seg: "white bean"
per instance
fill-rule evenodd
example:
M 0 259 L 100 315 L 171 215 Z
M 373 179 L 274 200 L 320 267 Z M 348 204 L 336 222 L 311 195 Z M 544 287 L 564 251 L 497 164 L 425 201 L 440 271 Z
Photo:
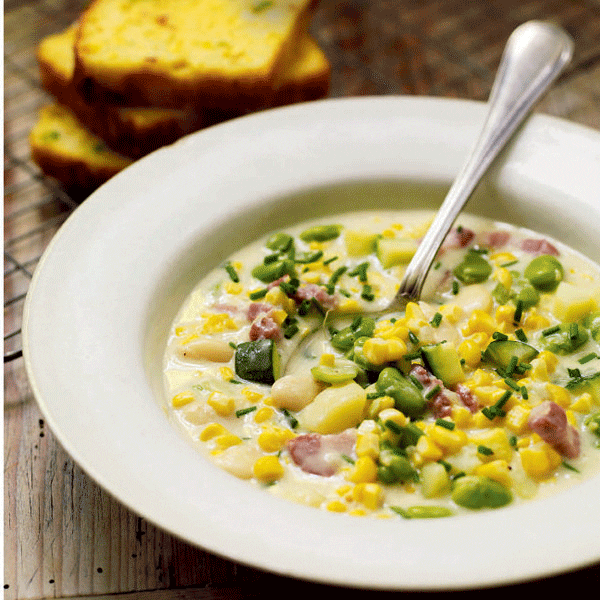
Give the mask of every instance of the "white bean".
M 465 314 L 469 314 L 475 310 L 482 310 L 486 312 L 490 311 L 493 305 L 491 293 L 485 286 L 478 284 L 475 284 L 462 287 L 453 301 L 453 303 L 461 307 Z
M 271 389 L 271 397 L 274 405 L 279 408 L 286 408 L 293 411 L 300 410 L 312 402 L 317 395 L 323 388 L 321 384 L 315 381 L 310 372 L 300 374 L 286 375 L 275 381 Z
M 195 362 L 208 361 L 222 363 L 229 362 L 233 356 L 234 350 L 227 342 L 217 339 L 204 338 L 195 340 L 183 345 L 178 348 L 178 354 L 183 360 Z

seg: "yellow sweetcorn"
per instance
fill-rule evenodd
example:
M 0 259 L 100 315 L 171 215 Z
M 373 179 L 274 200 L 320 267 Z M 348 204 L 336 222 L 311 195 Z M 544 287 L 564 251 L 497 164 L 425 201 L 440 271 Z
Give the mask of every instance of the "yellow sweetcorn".
M 562 407 L 566 409 L 571 405 L 572 399 L 570 392 L 568 390 L 561 386 L 549 382 L 544 385 L 549 396 L 549 399 Z
M 274 409 L 269 406 L 264 406 L 256 410 L 254 417 L 254 421 L 257 423 L 262 423 L 272 418 L 275 413 Z
M 270 316 L 280 327 L 288 317 L 288 313 L 283 309 L 275 309 L 270 312 Z
M 332 367 L 336 366 L 335 365 L 336 358 L 334 354 L 330 353 L 323 353 L 320 357 L 319 361 L 320 365 Z
M 455 405 L 452 408 L 451 416 L 457 427 L 462 429 L 466 429 L 471 427 L 473 423 L 473 415 L 469 409 L 463 406 Z
M 440 306 L 438 310 L 442 315 L 445 321 L 453 325 L 457 323 L 461 318 L 463 314 L 463 308 L 456 304 L 445 304 Z
M 233 398 L 227 396 L 220 392 L 216 391 L 211 393 L 206 403 L 220 416 L 225 417 L 231 416 L 235 409 L 235 402 Z
M 194 394 L 190 391 L 185 391 L 177 394 L 173 397 L 171 403 L 174 408 L 180 408 L 192 402 L 195 398 Z
M 375 337 L 387 340 L 392 338 L 396 338 L 405 341 L 409 338 L 409 329 L 405 323 L 398 321 L 393 323 L 390 321 L 385 321 L 377 324 L 375 330 Z
M 481 361 L 481 348 L 475 341 L 469 338 L 462 341 L 459 345 L 457 349 L 460 359 L 464 360 L 467 366 L 473 369 L 477 367 Z
M 208 441 L 218 436 L 227 434 L 228 430 L 222 425 L 218 423 L 210 423 L 204 428 L 200 434 L 199 439 L 202 441 Z
M 490 259 L 497 265 L 501 265 L 509 263 L 517 259 L 512 253 L 508 252 L 497 252 L 499 253 L 494 253 L 490 255 Z
M 514 329 L 514 318 L 516 307 L 511 305 L 501 305 L 496 309 L 495 314 L 495 319 L 499 326 L 503 324 L 505 329 Z
M 542 351 L 538 356 L 531 361 L 532 369 L 528 374 L 532 379 L 540 381 L 548 381 L 549 377 L 554 371 L 558 363 L 558 359 L 552 352 L 546 351 Z
M 234 377 L 235 375 L 233 371 L 230 367 L 220 367 L 219 369 L 219 373 L 224 381 L 231 381 Z
M 508 437 L 504 429 L 500 427 L 495 427 L 486 431 L 473 435 L 470 439 L 471 442 L 479 446 L 483 446 L 493 452 L 490 454 L 478 451 L 478 457 L 484 462 L 489 462 L 493 460 L 504 460 L 509 463 L 512 458 L 513 450 Z
M 503 395 L 506 389 L 498 385 L 489 385 L 485 386 L 481 386 L 477 387 L 472 390 L 477 399 L 482 405 L 486 406 L 490 406 L 496 403 Z
M 371 483 L 377 481 L 377 466 L 375 460 L 369 456 L 361 456 L 356 461 L 346 478 L 350 481 L 357 484 L 366 483 Z
M 427 323 L 427 320 L 423 311 L 417 303 L 413 302 L 409 302 L 406 307 L 405 312 L 405 319 L 407 324 L 412 321 Z
M 264 428 L 258 437 L 258 444 L 260 448 L 267 452 L 279 452 L 289 440 L 295 437 L 295 435 L 291 430 L 279 427 L 269 426 Z
M 505 267 L 500 267 L 495 270 L 492 275 L 492 278 L 502 284 L 505 288 L 510 289 L 512 285 L 513 280 L 511 272 Z
M 405 427 L 409 422 L 409 418 L 400 411 L 394 408 L 386 408 L 380 412 L 378 416 L 382 423 L 386 423 L 387 421 L 391 421 L 400 427 Z
M 239 282 L 227 281 L 229 282 L 226 282 L 224 287 L 226 292 L 233 295 L 237 295 L 241 293 L 243 290 L 243 285 Z
M 336 489 L 336 493 L 341 497 L 348 495 L 352 490 L 353 485 L 352 487 L 350 484 L 344 484 L 342 485 Z
M 529 331 L 533 331 L 541 329 L 546 328 L 551 325 L 549 319 L 542 315 L 538 313 L 535 307 L 533 307 L 526 312 L 524 320 L 522 322 L 522 326 L 524 330 Z
M 206 313 L 201 316 L 205 319 L 202 329 L 202 333 L 208 334 L 221 333 L 227 330 L 237 330 L 238 328 L 237 324 L 228 314 L 224 313 L 214 314 Z
M 384 410 L 394 407 L 395 403 L 394 399 L 389 396 L 385 396 L 372 400 L 367 409 L 367 415 L 369 419 L 376 419 L 380 413 Z
M 276 455 L 268 455 L 258 458 L 253 465 L 253 474 L 256 479 L 265 483 L 271 483 L 283 477 L 284 473 L 284 469 Z
M 428 462 L 433 462 L 442 459 L 444 455 L 443 450 L 427 435 L 423 435 L 418 438 L 416 446 L 416 451 L 414 456 L 414 460 L 418 467 Z
M 427 434 L 433 441 L 436 445 L 442 449 L 445 455 L 452 455 L 459 451 L 468 441 L 468 437 L 466 433 L 460 429 L 457 428 L 450 430 L 442 426 L 433 424 L 426 429 Z
M 377 459 L 379 455 L 379 436 L 374 432 L 358 433 L 356 444 L 356 454 L 359 458 L 365 456 L 373 459 Z
M 293 299 L 289 298 L 281 288 L 277 286 L 270 289 L 265 296 L 265 301 L 275 306 L 281 307 L 285 311 L 286 315 L 295 312 L 296 305 Z
M 479 465 L 473 471 L 475 475 L 487 477 L 500 483 L 506 487 L 511 487 L 512 481 L 509 464 L 504 460 L 494 460 L 489 462 Z
M 228 432 L 221 435 L 218 435 L 212 439 L 214 440 L 216 447 L 216 452 L 223 450 L 235 445 L 241 444 L 242 442 L 241 438 L 234 434 Z
M 593 399 L 590 393 L 585 392 L 574 400 L 570 407 L 572 411 L 583 413 L 588 413 L 592 411 L 593 403 L 594 405 Z
M 346 313 L 355 313 L 360 311 L 361 309 L 360 305 L 356 299 L 350 298 L 345 298 L 339 305 L 337 309 L 339 312 Z
M 567 410 L 566 411 L 566 415 L 568 423 L 574 427 L 577 427 L 577 420 L 575 415 L 573 411 L 569 409 Z
M 352 493 L 353 500 L 362 504 L 367 508 L 371 510 L 375 510 L 381 506 L 383 502 L 383 491 L 380 485 L 376 483 L 359 483 L 354 486 Z
M 468 336 L 474 333 L 482 332 L 491 335 L 497 330 L 497 325 L 495 320 L 491 315 L 484 311 L 476 308 L 472 313 L 467 322 L 463 327 L 462 330 L 463 335 Z
M 326 506 L 326 510 L 333 512 L 340 512 L 338 513 L 346 512 L 348 508 L 346 504 L 338 500 L 334 500 L 329 502 Z
M 551 475 L 562 462 L 562 456 L 545 442 L 539 442 L 519 449 L 519 453 L 522 465 L 527 475 L 534 479 L 544 479 Z
M 407 347 L 405 342 L 399 339 L 393 338 L 386 340 L 379 338 L 368 338 L 363 345 L 363 352 L 366 359 L 373 365 L 378 365 L 399 360 L 407 353 Z
M 240 391 L 246 398 L 250 403 L 255 403 L 263 399 L 265 397 L 262 393 L 247 387 L 245 387 Z
M 522 404 L 517 404 L 508 410 L 503 424 L 509 429 L 516 434 L 523 434 L 528 428 L 528 420 L 531 409 Z

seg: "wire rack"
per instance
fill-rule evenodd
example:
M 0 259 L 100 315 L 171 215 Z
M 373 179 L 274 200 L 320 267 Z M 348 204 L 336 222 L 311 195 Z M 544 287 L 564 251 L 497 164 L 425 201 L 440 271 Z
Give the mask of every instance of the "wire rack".
M 373 94 L 416 94 L 439 95 L 482 100 L 487 97 L 506 38 L 519 23 L 534 18 L 554 20 L 567 29 L 576 40 L 576 58 L 557 88 L 542 105 L 541 110 L 600 128 L 600 0 L 389 0 L 321 0 L 312 22 L 312 32 L 332 62 L 331 97 Z M 78 202 L 54 181 L 44 176 L 30 158 L 28 134 L 36 119 L 38 109 L 52 99 L 40 86 L 35 50 L 42 37 L 64 29 L 75 20 L 88 2 L 63 0 L 9 0 L 5 2 L 4 111 L 5 120 L 4 197 L 4 238 L 5 260 L 4 276 L 5 312 L 4 362 L 11 362 L 22 355 L 21 324 L 24 299 L 34 271 L 47 245 Z

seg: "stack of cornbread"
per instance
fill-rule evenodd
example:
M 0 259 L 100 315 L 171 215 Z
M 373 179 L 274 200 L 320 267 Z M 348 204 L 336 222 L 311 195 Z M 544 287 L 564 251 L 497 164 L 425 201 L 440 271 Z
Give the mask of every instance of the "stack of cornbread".
M 75 23 L 65 31 L 43 39 L 37 50 L 42 84 L 56 102 L 44 107 L 30 135 L 32 157 L 44 173 L 57 179 L 69 190 L 87 194 L 133 161 L 191 132 L 256 110 L 324 97 L 329 89 L 330 67 L 326 57 L 307 30 L 315 0 L 94 0 Z

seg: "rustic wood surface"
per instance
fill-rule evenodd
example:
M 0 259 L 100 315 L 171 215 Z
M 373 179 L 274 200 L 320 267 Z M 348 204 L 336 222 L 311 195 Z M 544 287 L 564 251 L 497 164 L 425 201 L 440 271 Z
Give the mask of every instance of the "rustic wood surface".
M 64 0 L 6 1 L 5 6 L 5 336 L 5 353 L 14 358 L 5 363 L 4 462 L 4 591 L 6 600 L 116 596 L 119 600 L 192 599 L 220 600 L 328 590 L 327 586 L 292 580 L 239 565 L 179 541 L 126 509 L 87 477 L 58 444 L 43 419 L 34 400 L 18 353 L 20 346 L 19 328 L 23 297 L 41 252 L 76 203 L 52 182 L 43 178 L 30 160 L 27 138 L 38 108 L 50 99 L 40 88 L 34 52 L 39 39 L 72 23 L 86 2 Z M 333 64 L 331 96 L 375 94 L 416 94 L 486 99 L 505 39 L 518 23 L 533 18 L 548 18 L 565 25 L 577 42 L 576 62 L 538 109 L 600 130 L 600 0 L 408 0 L 402 1 L 322 0 L 312 23 L 312 30 Z M 577 590 L 600 581 L 600 566 L 591 566 L 581 571 L 519 586 L 513 589 L 540 594 L 566 584 Z M 374 596 L 366 591 L 344 590 L 350 597 Z

